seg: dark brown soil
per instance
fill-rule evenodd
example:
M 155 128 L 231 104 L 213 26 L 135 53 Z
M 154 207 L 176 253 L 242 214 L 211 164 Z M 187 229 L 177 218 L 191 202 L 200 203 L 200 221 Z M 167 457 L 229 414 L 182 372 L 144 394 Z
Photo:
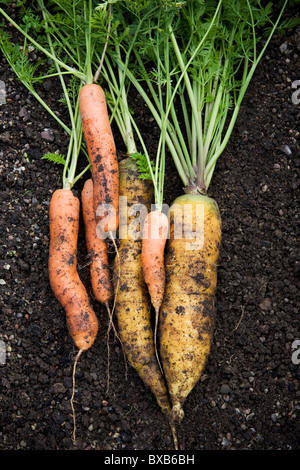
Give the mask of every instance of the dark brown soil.
M 182 448 L 187 451 L 208 450 L 300 450 L 300 355 L 293 348 L 294 341 L 300 340 L 299 257 L 299 105 L 295 101 L 293 82 L 300 89 L 300 29 L 273 39 L 250 85 L 227 149 L 219 159 L 210 190 L 220 208 L 223 224 L 223 235 L 218 278 L 216 326 L 210 356 L 203 376 L 186 401 L 184 421 L 178 431 Z M 61 168 L 40 159 L 48 151 L 66 152 L 68 138 L 12 73 L 4 59 L 0 57 L 0 79 L 6 84 L 7 102 L 0 106 L 0 192 L 1 197 L 0 244 L 0 335 L 2 354 L 0 369 L 0 450 L 144 450 L 165 451 L 173 449 L 171 433 L 155 399 L 130 367 L 126 381 L 123 355 L 119 344 L 111 335 L 110 350 L 110 386 L 107 394 L 107 317 L 105 309 L 92 298 L 83 232 L 81 227 L 79 247 L 80 276 L 87 287 L 100 322 L 100 332 L 93 347 L 81 357 L 77 368 L 76 391 L 77 445 L 72 442 L 73 424 L 70 405 L 73 362 L 76 350 L 66 328 L 65 317 L 50 288 L 47 269 L 49 239 L 48 210 L 51 193 L 61 186 Z M 149 148 L 154 147 L 157 133 L 145 107 L 134 99 L 132 105 Z M 170 204 L 182 191 L 181 183 L 171 163 L 166 180 L 165 203 Z M 55 84 L 49 82 L 40 90 L 54 109 L 63 114 Z M 114 130 L 121 159 L 123 149 L 118 133 Z M 50 130 L 54 140 L 45 140 L 49 135 Z M 83 181 L 74 188 L 79 192 Z

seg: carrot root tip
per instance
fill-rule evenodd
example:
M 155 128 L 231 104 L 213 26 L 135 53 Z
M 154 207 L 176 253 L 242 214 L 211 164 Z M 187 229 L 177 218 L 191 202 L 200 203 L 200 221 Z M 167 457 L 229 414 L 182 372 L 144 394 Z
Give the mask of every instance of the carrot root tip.
M 176 430 L 175 424 L 173 422 L 169 422 L 172 434 L 174 446 L 174 450 L 179 450 L 178 440 Z
M 73 434 L 72 439 L 74 444 L 76 444 L 76 420 L 74 404 L 75 388 L 75 379 L 76 367 L 79 359 L 84 349 L 82 348 L 81 350 L 80 348 L 75 358 L 73 369 L 73 373 L 72 377 L 73 383 L 71 399 L 70 401 L 71 405 L 73 421 Z
M 184 416 L 184 411 L 181 404 L 179 402 L 172 407 L 172 421 L 180 423 L 182 420 Z

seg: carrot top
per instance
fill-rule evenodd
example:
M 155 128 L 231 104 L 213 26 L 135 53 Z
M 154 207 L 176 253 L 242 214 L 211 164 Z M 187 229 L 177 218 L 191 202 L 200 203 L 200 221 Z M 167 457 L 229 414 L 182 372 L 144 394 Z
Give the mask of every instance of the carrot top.
M 46 154 L 44 158 L 54 163 L 63 165 L 62 185 L 64 189 L 71 189 L 78 180 L 90 168 L 87 152 L 82 137 L 82 128 L 79 110 L 78 95 L 83 84 L 92 83 L 99 78 L 102 62 L 107 45 L 108 36 L 92 32 L 93 16 L 96 14 L 92 0 L 75 2 L 48 0 L 37 0 L 37 6 L 26 7 L 23 2 L 16 6 L 20 9 L 20 17 L 24 18 L 19 23 L 12 18 L 0 7 L 0 15 L 22 35 L 24 44 L 14 43 L 3 25 L 0 29 L 0 47 L 6 59 L 18 77 L 69 136 L 68 153 L 64 156 L 53 153 Z M 62 121 L 57 112 L 52 109 L 36 90 L 36 83 L 58 76 L 63 98 L 62 102 L 68 112 L 68 121 Z M 109 9 L 102 9 L 97 15 L 98 20 L 100 14 L 104 29 L 109 30 Z M 81 171 L 77 170 L 79 154 L 82 150 L 88 161 L 85 168 Z M 30 50 L 29 46 L 40 54 L 40 58 L 33 67 L 32 61 L 28 57 Z M 98 55 L 101 50 L 103 57 Z
M 288 0 L 283 1 L 276 12 L 276 3 L 268 2 L 264 7 L 259 0 L 226 0 L 201 2 L 194 0 L 176 2 L 155 0 L 148 2 L 132 2 L 117 2 L 114 6 L 114 16 L 112 22 L 112 30 L 117 24 L 122 41 L 122 47 L 125 51 L 134 42 L 133 51 L 129 65 L 117 58 L 118 65 L 126 71 L 126 75 L 142 97 L 158 126 L 161 132 L 157 155 L 154 183 L 158 208 L 162 200 L 163 191 L 165 152 L 167 148 L 171 155 L 186 192 L 206 194 L 212 179 L 217 160 L 225 149 L 231 135 L 245 94 L 252 77 L 275 31 L 290 27 L 297 24 L 296 19 L 280 21 Z M 140 33 L 135 37 L 137 28 Z

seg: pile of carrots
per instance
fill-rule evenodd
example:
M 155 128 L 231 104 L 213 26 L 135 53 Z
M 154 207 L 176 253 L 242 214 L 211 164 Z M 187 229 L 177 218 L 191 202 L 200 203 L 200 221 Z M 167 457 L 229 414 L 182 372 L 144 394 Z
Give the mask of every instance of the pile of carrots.
M 215 294 L 217 283 L 217 266 L 221 237 L 221 220 L 217 203 L 202 189 L 189 187 L 185 194 L 175 200 L 168 214 L 163 213 L 160 204 L 152 211 L 151 206 L 154 190 L 152 177 L 142 178 L 136 161 L 130 154 L 119 163 L 113 134 L 105 90 L 94 80 L 88 80 L 80 88 L 78 99 L 80 120 L 92 176 L 86 180 L 81 195 L 81 207 L 85 229 L 86 244 L 89 255 L 91 284 L 95 300 L 106 306 L 111 326 L 116 316 L 118 334 L 128 361 L 155 396 L 159 406 L 167 418 L 172 430 L 175 448 L 178 449 L 175 425 L 184 418 L 183 404 L 202 374 L 209 354 L 215 324 Z M 49 280 L 54 294 L 65 311 L 68 330 L 78 349 L 77 358 L 94 344 L 99 328 L 98 320 L 77 270 L 77 248 L 80 212 L 80 199 L 74 196 L 70 186 L 54 191 L 50 204 Z M 140 235 L 133 240 L 128 229 L 125 235 L 116 243 L 120 222 L 126 220 L 127 230 L 135 216 L 131 209 L 136 203 L 143 204 L 149 213 L 139 217 Z M 110 269 L 108 257 L 108 242 L 113 242 L 116 252 L 114 267 Z M 195 228 L 199 221 L 199 206 L 203 223 L 200 240 L 195 235 Z M 177 223 L 188 228 L 181 237 L 176 236 Z M 126 196 L 127 200 L 125 207 L 119 208 L 119 196 Z M 151 316 L 154 309 L 154 322 Z
M 140 179 L 138 168 L 134 160 L 129 157 L 118 164 L 104 93 L 100 85 L 84 85 L 80 92 L 80 110 L 84 135 L 91 163 L 92 178 L 86 181 L 82 191 L 81 200 L 86 236 L 86 242 L 91 261 L 90 267 L 92 288 L 96 299 L 109 308 L 109 302 L 115 294 L 115 309 L 121 341 L 128 359 L 145 383 L 153 392 L 162 411 L 167 415 L 173 433 L 174 445 L 178 448 L 175 425 L 183 416 L 182 403 L 200 377 L 208 356 L 213 329 L 214 296 L 216 285 L 216 266 L 221 235 L 220 217 L 216 203 L 205 196 L 184 196 L 178 199 L 175 205 L 194 204 L 190 228 L 196 225 L 195 215 L 197 202 L 205 205 L 205 247 L 200 247 L 197 258 L 194 251 L 187 251 L 186 242 L 191 243 L 191 234 L 185 234 L 186 238 L 177 240 L 174 236 L 174 207 L 171 218 L 171 230 L 166 267 L 168 274 L 168 289 L 165 297 L 166 279 L 164 254 L 169 228 L 169 218 L 160 211 L 150 211 L 142 222 L 142 234 L 139 240 L 134 240 L 129 237 L 121 240 L 115 262 L 112 281 L 108 261 L 106 238 L 113 239 L 119 224 L 119 196 L 127 196 L 126 216 L 127 224 L 131 222 L 129 209 L 137 200 L 150 210 L 152 187 L 150 181 Z M 76 268 L 76 258 L 79 216 L 79 201 L 70 190 L 62 189 L 54 192 L 50 205 L 50 228 L 49 273 L 51 286 L 56 297 L 65 310 L 69 332 L 79 350 L 79 355 L 93 345 L 98 331 L 98 322 Z M 160 328 L 163 371 L 158 357 L 156 339 L 159 312 L 163 304 L 162 317 Z M 154 334 L 152 328 L 151 311 L 148 304 L 148 293 L 156 313 Z M 182 347 L 178 347 L 180 336 L 186 338 Z M 180 306 L 174 303 L 175 298 L 180 299 Z M 99 207 L 108 209 L 99 213 Z

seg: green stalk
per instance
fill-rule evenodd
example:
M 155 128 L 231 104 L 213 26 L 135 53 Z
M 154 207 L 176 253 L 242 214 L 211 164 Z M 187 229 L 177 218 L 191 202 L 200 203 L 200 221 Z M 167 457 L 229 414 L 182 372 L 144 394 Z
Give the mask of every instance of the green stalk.
M 126 143 L 127 149 L 129 155 L 137 153 L 136 143 L 133 135 L 132 122 L 131 124 L 130 113 L 129 108 L 127 100 L 127 93 L 125 87 L 125 82 L 126 74 L 119 66 L 118 71 L 119 81 L 121 85 L 121 96 L 123 105 L 122 107 L 122 111 L 124 122 L 124 127 L 126 131 L 124 137 Z M 116 49 L 118 56 L 121 57 L 119 45 L 117 43 Z M 132 51 L 129 51 L 129 55 L 130 53 Z
M 82 130 L 79 112 L 77 106 L 76 118 L 74 115 L 70 99 L 64 79 L 61 73 L 60 65 L 58 60 L 55 60 L 55 64 L 59 77 L 68 109 L 71 122 L 72 134 L 72 139 L 70 140 L 69 147 L 63 172 L 63 189 L 70 189 L 73 187 L 74 183 L 78 158 L 81 146 Z M 44 7 L 43 0 L 37 0 L 42 10 L 44 19 L 47 26 L 49 25 L 49 16 Z M 55 59 L 56 57 L 51 36 L 47 30 L 46 35 L 51 53 Z M 50 22 L 51 24 L 51 17 Z
M 241 106 L 242 101 L 247 90 L 254 73 L 271 40 L 280 20 L 287 3 L 287 0 L 285 1 L 275 23 L 260 53 L 252 64 L 249 73 L 243 77 L 243 85 L 242 85 L 236 102 L 235 107 L 226 132 L 221 144 L 218 149 L 215 153 L 210 159 L 205 169 L 205 173 L 206 187 L 208 188 L 210 184 L 213 174 L 214 169 L 218 158 L 222 154 L 228 143 L 230 137 L 233 131 L 234 126 Z M 256 51 L 256 44 L 255 33 L 254 36 L 254 48 Z M 247 1 L 248 5 L 251 11 L 251 7 L 248 0 Z
M 86 51 L 86 61 L 85 65 L 86 77 L 86 83 L 89 84 L 93 82 L 93 78 L 91 62 L 92 53 L 91 40 L 91 19 L 92 5 L 92 1 L 88 0 L 88 3 L 89 7 L 87 12 L 87 2 L 84 2 L 84 16 L 85 20 L 88 24 L 88 28 L 87 28 L 85 33 Z
M 171 100 L 165 112 L 168 115 L 181 81 L 184 80 L 187 90 L 189 99 L 192 109 L 192 113 L 197 117 L 197 104 L 195 100 L 192 86 L 188 76 L 187 70 L 209 33 L 219 12 L 221 5 L 221 1 L 220 1 L 214 15 L 210 25 L 202 39 L 197 46 L 189 61 L 185 64 L 182 57 L 177 41 L 171 26 L 169 24 L 169 30 L 171 39 L 176 57 L 181 70 L 181 74 L 174 88 Z M 196 119 L 195 125 L 198 136 L 200 152 L 200 161 L 203 168 L 201 171 L 201 184 L 200 188 L 203 189 L 204 185 L 204 170 L 203 153 L 201 149 L 203 148 L 202 129 L 197 120 Z M 188 191 L 194 191 L 195 182 L 188 178 L 184 178 L 183 182 Z M 180 161 L 177 155 L 175 156 L 174 152 L 171 152 L 174 162 L 180 175 L 184 174 L 182 166 L 179 171 Z M 192 167 L 192 161 L 189 157 L 189 166 Z M 166 138 L 166 144 L 170 140 Z
M 71 131 L 69 127 L 65 124 L 40 96 L 36 91 L 31 82 L 25 79 L 16 66 L 11 57 L 8 51 L 8 44 L 2 44 L 1 49 L 5 58 L 9 65 L 12 69 L 17 77 L 24 85 L 28 90 L 43 107 L 50 114 L 52 118 L 56 120 L 61 127 L 70 135 Z M 39 77 L 33 81 L 38 81 L 44 77 Z
M 183 77 L 187 90 L 188 95 L 192 110 L 193 120 L 193 135 L 197 134 L 199 145 L 200 152 L 199 153 L 199 160 L 198 165 L 204 168 L 205 161 L 204 160 L 204 155 L 202 150 L 203 146 L 203 141 L 202 130 L 199 119 L 197 119 L 198 112 L 197 105 L 195 97 L 193 88 L 188 75 L 186 72 L 186 66 L 184 62 L 175 36 L 171 28 L 170 29 L 170 35 L 176 57 L 179 65 L 182 72 Z M 191 156 L 192 162 L 195 161 L 195 157 Z M 195 149 L 195 145 L 193 145 L 193 152 Z
M 143 88 L 140 83 L 135 77 L 129 69 L 125 72 L 127 76 L 140 94 L 147 105 L 150 111 L 158 125 L 161 129 L 162 120 L 155 106 L 151 100 L 147 93 Z M 168 132 L 167 131 L 165 136 L 166 142 L 174 160 L 176 167 L 181 178 L 185 183 L 183 183 L 187 185 L 189 181 L 187 174 L 184 169 L 184 164 L 180 160 L 177 153 L 176 149 Z M 117 64 L 124 70 L 125 70 L 124 64 L 118 59 L 116 59 Z
M 145 68 L 142 60 L 139 55 L 139 53 L 135 50 L 135 54 L 142 71 L 143 69 L 144 80 L 150 93 L 151 99 L 138 82 L 135 78 L 134 75 L 129 72 L 128 76 L 136 88 L 143 97 L 160 129 L 162 124 L 162 116 L 165 110 L 161 108 L 160 101 Z M 188 152 L 184 151 L 180 145 L 179 134 L 180 127 L 178 126 L 176 130 L 168 119 L 167 124 L 166 140 L 168 143 L 169 150 L 172 154 L 176 165 L 182 176 L 187 181 L 192 171 L 188 156 Z M 171 99 L 171 107 L 173 103 Z M 186 150 L 184 144 L 183 148 Z M 151 97 L 153 101 L 152 104 Z
M 0 12 L 17 30 L 36 47 L 40 52 L 44 53 L 47 57 L 55 62 L 62 68 L 73 74 L 82 80 L 86 79 L 85 78 L 85 75 L 81 73 L 77 70 L 69 66 L 55 57 L 46 49 L 42 46 L 36 41 L 25 31 L 8 15 L 4 12 L 2 8 L 0 8 Z

